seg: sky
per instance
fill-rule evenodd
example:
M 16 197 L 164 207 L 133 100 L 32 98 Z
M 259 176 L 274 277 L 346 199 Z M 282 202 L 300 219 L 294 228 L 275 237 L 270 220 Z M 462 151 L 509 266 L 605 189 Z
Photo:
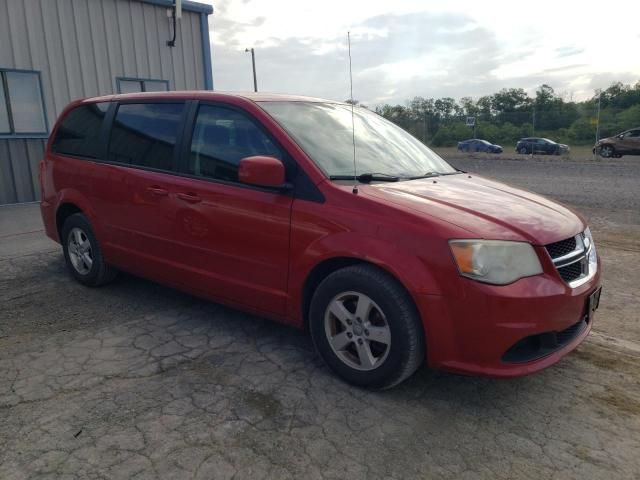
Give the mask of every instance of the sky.
M 249 91 L 253 89 L 251 55 L 244 49 L 254 47 L 259 91 L 306 95 L 344 101 L 350 97 L 347 31 L 351 31 L 351 43 L 354 98 L 369 106 L 403 103 L 414 97 L 478 97 L 496 92 L 503 88 L 523 88 L 532 95 L 539 85 L 546 83 L 567 99 L 582 100 L 592 97 L 595 89 L 608 87 L 612 82 L 636 83 L 640 78 L 640 0 L 596 4 L 577 0 L 498 1 L 458 0 L 439 1 L 411 0 L 326 0 L 313 2 L 304 0 L 199 0 L 214 5 L 214 13 L 209 19 L 213 56 L 214 86 L 216 90 Z

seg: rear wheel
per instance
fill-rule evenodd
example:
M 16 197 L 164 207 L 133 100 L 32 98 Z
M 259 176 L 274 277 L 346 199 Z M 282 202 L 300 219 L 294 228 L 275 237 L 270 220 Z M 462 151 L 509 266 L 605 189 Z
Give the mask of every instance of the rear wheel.
M 65 260 L 69 270 L 76 280 L 87 286 L 95 287 L 108 283 L 116 277 L 117 270 L 105 263 L 102 252 L 88 220 L 84 214 L 76 213 L 66 219 L 62 228 L 61 237 Z
M 424 339 L 420 319 L 411 298 L 401 285 L 386 273 L 371 265 L 357 265 L 339 270 L 329 275 L 317 288 L 312 299 L 309 316 L 311 334 L 317 350 L 328 366 L 344 380 L 358 386 L 379 389 L 389 388 L 401 382 L 414 373 L 424 359 Z
M 599 148 L 599 155 L 605 158 L 610 158 L 615 156 L 616 155 L 615 150 L 611 145 L 604 145 Z

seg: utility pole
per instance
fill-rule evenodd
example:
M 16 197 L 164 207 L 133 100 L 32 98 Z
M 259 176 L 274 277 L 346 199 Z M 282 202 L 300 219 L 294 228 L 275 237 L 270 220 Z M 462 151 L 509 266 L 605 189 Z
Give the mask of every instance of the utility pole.
M 257 83 L 256 69 L 255 62 L 255 57 L 254 48 L 252 47 L 251 49 L 247 48 L 246 47 L 245 52 L 251 52 L 252 62 L 253 78 L 254 88 L 254 92 L 258 92 Z
M 596 144 L 598 143 L 599 139 L 599 125 L 600 121 L 601 103 L 601 94 L 602 92 L 600 90 L 599 95 L 598 102 L 597 117 L 596 136 Z

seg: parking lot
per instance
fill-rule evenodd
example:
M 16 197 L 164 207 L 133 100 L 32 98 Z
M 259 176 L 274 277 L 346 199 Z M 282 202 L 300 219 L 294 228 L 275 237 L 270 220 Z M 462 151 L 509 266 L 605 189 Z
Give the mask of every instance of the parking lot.
M 415 376 L 391 391 L 371 392 L 353 388 L 336 379 L 321 362 L 304 333 L 195 298 L 126 274 L 107 287 L 90 290 L 73 281 L 65 270 L 60 247 L 43 236 L 37 204 L 0 208 L 0 479 L 75 478 L 330 479 L 360 478 L 529 479 L 640 478 L 640 345 L 640 158 L 600 161 L 569 161 L 558 158 L 489 158 L 478 155 L 450 158 L 457 167 L 536 191 L 576 207 L 589 218 L 603 263 L 604 289 L 593 332 L 579 349 L 555 366 L 534 376 L 505 381 L 457 376 L 421 368 Z

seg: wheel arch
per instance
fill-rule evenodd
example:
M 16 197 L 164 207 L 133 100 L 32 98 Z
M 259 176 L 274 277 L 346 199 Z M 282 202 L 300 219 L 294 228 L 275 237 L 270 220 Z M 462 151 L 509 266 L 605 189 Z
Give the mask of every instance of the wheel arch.
M 407 294 L 410 299 L 417 314 L 420 315 L 420 310 L 415 298 L 405 283 L 395 273 L 384 266 L 366 259 L 350 256 L 338 256 L 325 259 L 320 262 L 313 267 L 306 277 L 303 285 L 301 301 L 301 325 L 307 331 L 309 327 L 308 317 L 311 300 L 315 291 L 322 281 L 331 274 L 343 268 L 355 265 L 369 265 L 378 269 L 383 272 L 395 281 Z M 421 325 L 424 331 L 424 322 L 420 321 Z M 422 332 L 426 337 L 426 332 Z
M 56 230 L 59 238 L 62 242 L 62 229 L 65 222 L 68 217 L 74 214 L 79 213 L 84 213 L 82 209 L 72 202 L 68 201 L 60 204 L 56 211 Z

